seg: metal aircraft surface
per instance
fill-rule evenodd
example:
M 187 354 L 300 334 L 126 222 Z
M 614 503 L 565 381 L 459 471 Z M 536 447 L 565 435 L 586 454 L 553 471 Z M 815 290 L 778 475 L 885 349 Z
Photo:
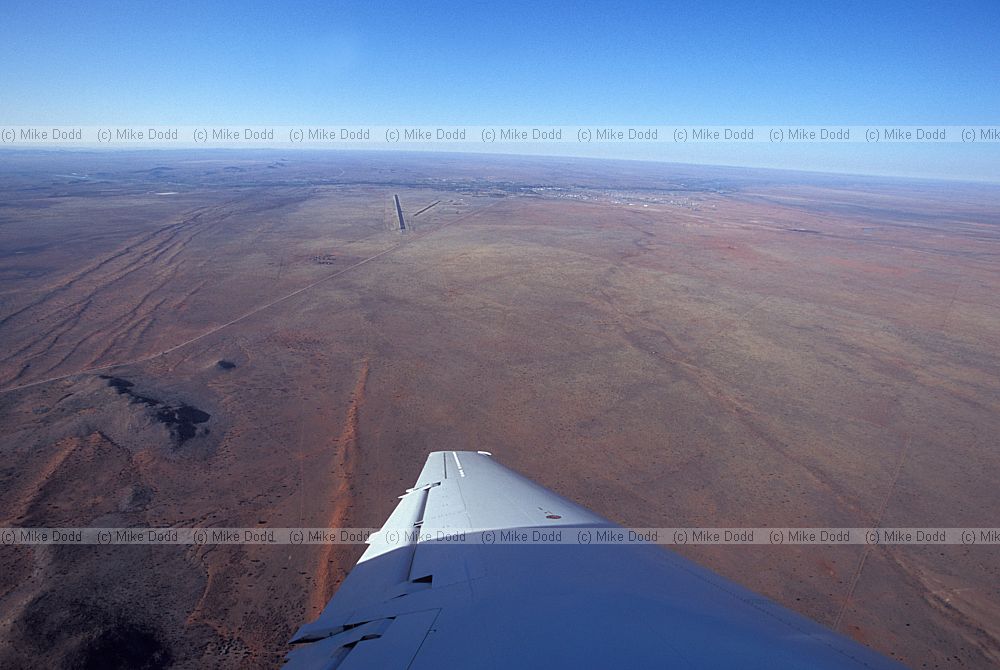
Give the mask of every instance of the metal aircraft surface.
M 296 632 L 285 668 L 333 669 L 380 668 L 811 668 L 902 668 L 900 664 L 654 544 L 522 542 L 521 533 L 562 533 L 575 538 L 621 528 L 500 465 L 486 452 L 431 452 L 414 487 L 409 489 L 319 617 Z

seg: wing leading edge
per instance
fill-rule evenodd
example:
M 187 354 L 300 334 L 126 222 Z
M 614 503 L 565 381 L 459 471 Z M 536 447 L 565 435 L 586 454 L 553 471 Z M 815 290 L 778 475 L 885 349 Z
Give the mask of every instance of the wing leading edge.
M 285 668 L 312 669 L 490 667 L 863 668 L 899 668 L 903 666 L 669 551 L 653 545 L 479 544 L 438 541 L 456 534 L 535 528 L 576 531 L 619 527 L 497 463 L 485 452 L 431 452 L 414 488 L 409 489 L 319 617 L 297 631 Z

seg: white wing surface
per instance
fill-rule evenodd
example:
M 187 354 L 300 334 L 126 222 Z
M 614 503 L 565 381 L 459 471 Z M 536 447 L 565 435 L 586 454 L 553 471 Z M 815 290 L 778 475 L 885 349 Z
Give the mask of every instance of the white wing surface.
M 619 527 L 506 468 L 482 452 L 431 452 L 415 486 L 408 491 L 318 619 L 297 631 L 286 667 L 316 669 L 475 668 L 901 668 L 899 664 L 656 545 L 641 544 L 511 543 L 502 533 L 559 532 L 573 540 L 580 534 Z

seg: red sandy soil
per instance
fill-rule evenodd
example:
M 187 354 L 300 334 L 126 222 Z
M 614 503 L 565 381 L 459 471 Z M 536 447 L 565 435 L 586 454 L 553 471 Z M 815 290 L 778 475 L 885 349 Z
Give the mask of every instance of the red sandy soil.
M 617 522 L 631 526 L 994 527 L 1000 507 L 1000 191 L 997 187 L 593 161 L 355 154 L 19 154 L 0 170 L 0 526 L 379 527 L 433 449 L 479 449 Z M 129 665 L 113 651 L 130 645 L 142 650 L 147 667 L 271 667 L 279 664 L 293 630 L 319 612 L 364 546 L 260 546 L 0 547 L 0 667 Z M 684 555 L 915 667 L 984 667 L 1000 663 L 1000 564 L 994 547 L 683 547 Z M 209 413 L 188 439 L 156 418 L 159 410 L 186 406 Z M 399 194 L 409 230 L 396 231 L 392 194 Z M 134 384 L 120 394 L 101 374 Z

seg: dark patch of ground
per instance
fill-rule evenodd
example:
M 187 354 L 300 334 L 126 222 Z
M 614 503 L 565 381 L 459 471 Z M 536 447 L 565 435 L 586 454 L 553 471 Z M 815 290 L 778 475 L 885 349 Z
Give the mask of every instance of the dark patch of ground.
M 181 444 L 197 434 L 196 424 L 205 423 L 211 418 L 210 414 L 189 405 L 183 404 L 177 407 L 168 407 L 158 410 L 156 414 L 156 420 L 169 426 L 177 442 Z
M 82 644 L 78 654 L 70 663 L 68 667 L 74 670 L 93 670 L 132 669 L 153 670 L 169 667 L 172 662 L 172 655 L 159 638 L 154 630 L 120 618 L 103 629 L 93 638 L 86 641 Z
M 156 420 L 168 426 L 175 441 L 178 446 L 197 435 L 197 424 L 205 423 L 211 418 L 210 414 L 185 403 L 175 406 L 166 405 L 163 401 L 146 396 L 140 395 L 133 391 L 134 383 L 123 378 L 106 375 L 99 376 L 107 381 L 109 387 L 115 388 L 120 395 L 128 395 L 132 403 L 141 403 L 151 407 L 159 407 L 154 416 Z M 235 368 L 235 364 L 228 361 L 219 361 L 218 366 L 224 369 Z
M 46 647 L 62 650 L 60 667 L 76 670 L 116 670 L 120 669 L 153 670 L 170 667 L 175 658 L 162 635 L 155 627 L 120 611 L 114 611 L 107 605 L 88 600 L 70 599 L 54 609 L 50 606 L 60 598 L 52 594 L 43 594 L 29 605 L 22 620 L 16 625 L 23 634 L 23 647 L 6 659 L 16 664 L 20 662 L 19 655 L 24 654 L 34 657 L 36 651 Z
M 100 375 L 100 378 L 107 380 L 109 388 L 115 388 L 120 395 L 128 395 L 130 398 L 130 402 L 144 404 L 151 407 L 161 404 L 161 401 L 147 396 L 140 395 L 131 390 L 134 385 L 134 383 L 124 379 L 107 375 Z

